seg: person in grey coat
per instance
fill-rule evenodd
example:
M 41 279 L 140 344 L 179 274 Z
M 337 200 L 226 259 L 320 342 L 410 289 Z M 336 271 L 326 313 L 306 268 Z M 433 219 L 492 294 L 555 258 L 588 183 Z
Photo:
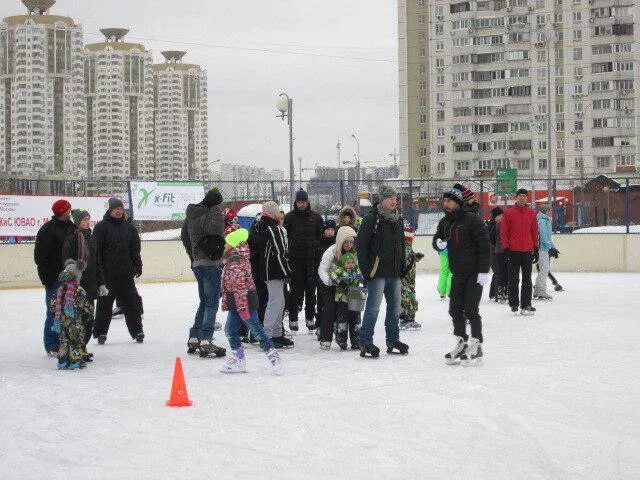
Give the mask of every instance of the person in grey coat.
M 221 292 L 221 285 L 222 263 L 220 259 L 221 254 L 217 259 L 210 246 L 218 244 L 224 246 L 224 234 L 225 222 L 220 206 L 223 200 L 220 191 L 216 188 L 212 188 L 205 196 L 201 203 L 188 205 L 186 212 L 186 217 L 182 230 L 181 237 L 191 261 L 191 267 L 198 284 L 198 290 L 200 302 L 195 315 L 194 323 L 189 332 L 188 353 L 195 353 L 199 348 L 201 357 L 213 356 L 224 356 L 226 350 L 213 344 L 212 340 Z

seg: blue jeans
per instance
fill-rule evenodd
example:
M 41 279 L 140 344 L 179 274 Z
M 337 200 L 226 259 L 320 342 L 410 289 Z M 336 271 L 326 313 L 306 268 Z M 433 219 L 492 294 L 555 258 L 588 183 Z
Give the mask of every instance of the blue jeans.
M 221 268 L 216 266 L 199 266 L 192 269 L 197 280 L 200 303 L 195 316 L 195 320 L 193 326 L 190 330 L 188 337 L 211 341 L 213 337 L 214 327 L 216 316 L 219 306 L 221 287 Z
M 243 321 L 235 309 L 231 309 L 228 313 L 227 319 L 225 327 L 225 332 L 229 340 L 230 346 L 232 350 L 237 350 L 242 345 L 240 337 L 238 332 L 241 324 Z M 258 314 L 256 310 L 251 310 L 250 314 L 251 316 L 249 320 L 245 322 L 255 337 L 257 337 L 260 343 L 261 348 L 265 353 L 273 348 L 273 344 L 267 335 L 263 327 L 259 322 Z
M 367 282 L 368 292 L 367 300 L 359 335 L 359 345 L 362 347 L 373 343 L 373 336 L 375 326 L 379 312 L 383 294 L 387 303 L 387 307 L 385 320 L 386 342 L 388 346 L 399 340 L 399 319 L 401 308 L 401 279 L 394 277 L 386 277 L 384 278 L 376 278 Z
M 46 319 L 45 318 L 43 337 L 44 347 L 47 352 L 58 349 L 60 344 L 59 334 L 51 331 L 54 321 L 54 312 L 51 307 L 51 298 L 55 296 L 60 285 L 58 281 L 45 286 Z

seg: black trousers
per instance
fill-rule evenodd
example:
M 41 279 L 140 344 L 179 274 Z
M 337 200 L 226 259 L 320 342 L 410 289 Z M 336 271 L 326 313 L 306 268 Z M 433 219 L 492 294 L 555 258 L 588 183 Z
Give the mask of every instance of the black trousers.
M 322 313 L 318 320 L 320 332 L 319 340 L 322 342 L 331 342 L 333 337 L 334 321 L 336 317 L 336 313 L 335 309 L 336 305 L 335 298 L 335 287 L 331 287 L 324 285 L 318 285 L 318 303 L 322 302 Z
M 107 335 L 112 317 L 113 302 L 117 300 L 123 309 L 128 330 L 132 338 L 143 331 L 141 315 L 142 302 L 137 290 L 133 277 L 116 277 L 107 281 L 107 287 L 109 290 L 109 295 L 98 298 L 97 304 L 95 325 L 93 331 L 94 339 L 100 335 Z
M 452 278 L 450 297 L 449 313 L 452 318 L 454 329 L 453 334 L 468 340 L 468 336 L 466 332 L 466 320 L 469 320 L 471 331 L 471 336 L 478 339 L 483 342 L 481 317 L 479 313 L 479 305 L 482 295 L 482 286 L 477 283 L 477 274 L 454 274 Z
M 509 258 L 507 260 L 509 264 L 509 281 L 508 285 L 509 303 L 510 307 L 519 307 L 523 308 L 531 305 L 532 293 L 532 282 L 531 278 L 532 272 L 533 256 L 532 252 L 518 252 L 512 251 Z M 522 284 L 520 293 L 519 283 L 520 272 L 522 272 Z
M 289 321 L 298 321 L 298 315 L 304 300 L 305 312 L 305 318 L 309 320 L 313 319 L 315 315 L 316 297 L 316 274 L 306 259 L 292 259 L 291 264 L 291 288 L 288 305 Z
M 504 253 L 494 253 L 492 259 L 492 267 L 493 273 L 491 286 L 494 290 L 495 296 L 507 293 L 508 275 L 506 258 Z
M 335 302 L 336 317 L 335 326 L 335 336 L 337 344 L 346 344 L 349 338 L 352 346 L 358 346 L 358 339 L 360 323 L 360 312 L 355 312 L 348 310 L 348 304 L 344 302 Z

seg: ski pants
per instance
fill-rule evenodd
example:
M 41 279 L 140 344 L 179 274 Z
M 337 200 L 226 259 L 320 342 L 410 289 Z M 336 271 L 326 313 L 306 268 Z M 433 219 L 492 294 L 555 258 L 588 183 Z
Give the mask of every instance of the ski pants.
M 451 287 L 452 281 L 452 274 L 450 270 L 449 264 L 448 253 L 439 253 L 440 266 L 440 270 L 438 284 L 437 288 L 440 295 L 442 296 L 446 296 L 450 294 Z
M 483 342 L 481 317 L 479 313 L 479 305 L 482 295 L 483 287 L 477 283 L 477 273 L 470 274 L 453 274 L 451 289 L 449 309 L 449 313 L 452 319 L 454 328 L 453 333 L 467 340 L 468 336 L 466 332 L 466 320 L 469 320 L 471 331 L 471 336 Z
M 289 296 L 289 302 L 288 309 L 290 321 L 297 321 L 299 312 L 304 300 L 305 310 L 305 319 L 312 320 L 315 314 L 316 296 L 316 280 L 317 273 L 312 270 L 313 262 L 309 263 L 306 259 L 292 259 L 290 264 L 291 268 L 291 290 Z
M 98 298 L 97 304 L 96 319 L 93 332 L 94 339 L 101 335 L 107 335 L 111 321 L 114 300 L 118 299 L 124 310 L 125 319 L 128 330 L 132 338 L 143 331 L 143 328 L 140 309 L 141 304 L 133 277 L 117 277 L 107 280 L 107 287 L 109 290 L 109 295 Z
M 538 295 L 547 294 L 546 287 L 547 277 L 549 273 L 550 264 L 549 255 L 549 251 L 539 251 L 538 274 L 536 280 L 534 293 Z
M 509 300 L 510 307 L 526 307 L 531 305 L 532 293 L 532 268 L 533 256 L 532 252 L 523 252 L 511 251 L 510 257 L 506 260 L 509 262 L 509 284 L 508 288 Z M 520 271 L 522 271 L 522 284 L 521 293 L 519 286 L 520 278 Z
M 318 319 L 320 332 L 319 340 L 322 342 L 331 342 L 332 340 L 334 327 L 334 322 L 336 315 L 335 287 L 322 284 L 318 286 L 318 293 L 319 299 L 322 299 L 323 308 L 321 317 Z
M 284 280 L 270 280 L 266 282 L 266 287 L 268 291 L 268 301 L 264 316 L 264 329 L 267 335 L 271 338 L 280 337 L 283 335 L 282 324 L 283 313 L 285 304 L 284 293 Z
M 358 346 L 358 339 L 360 323 L 360 312 L 356 312 L 348 310 L 348 304 L 344 302 L 335 302 L 336 315 L 335 328 L 335 335 L 336 341 L 339 345 L 346 344 L 349 338 L 352 346 Z

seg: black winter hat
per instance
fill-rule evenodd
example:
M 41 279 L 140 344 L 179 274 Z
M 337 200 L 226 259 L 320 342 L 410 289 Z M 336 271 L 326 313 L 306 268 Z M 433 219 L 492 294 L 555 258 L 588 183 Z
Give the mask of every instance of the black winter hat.
M 333 220 L 329 219 L 324 222 L 324 230 L 331 229 L 337 230 L 337 223 Z
M 525 194 L 523 195 L 528 196 L 528 191 L 526 189 L 522 188 L 521 188 L 517 190 L 516 195 Z
M 81 209 L 73 209 L 71 212 L 72 219 L 75 225 L 79 225 L 83 218 L 90 216 L 90 214 L 87 210 Z
M 443 194 L 443 198 L 448 198 L 455 201 L 457 203 L 458 203 L 461 207 L 463 203 L 462 192 L 463 191 L 455 187 L 460 184 L 456 184 L 452 189 L 452 190 Z
M 303 201 L 308 203 L 309 201 L 308 193 L 303 189 L 302 188 L 296 192 L 295 201 Z
M 504 213 L 502 208 L 500 207 L 496 207 L 492 209 L 491 214 L 491 219 L 494 220 L 495 220 L 496 217 L 503 214 Z
M 205 196 L 204 200 L 204 204 L 209 207 L 220 205 L 223 201 L 223 199 L 219 189 L 217 187 L 213 187 Z
M 117 198 L 113 197 L 108 200 L 108 207 L 109 213 L 117 208 L 123 208 L 124 210 L 124 205 L 122 201 Z

